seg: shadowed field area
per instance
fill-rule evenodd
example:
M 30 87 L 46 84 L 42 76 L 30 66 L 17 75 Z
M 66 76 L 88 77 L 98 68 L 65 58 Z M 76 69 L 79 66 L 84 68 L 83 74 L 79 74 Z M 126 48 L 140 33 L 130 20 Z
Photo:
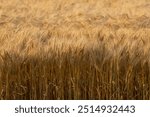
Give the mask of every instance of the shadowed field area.
M 150 11 L 150 0 L 87 0 L 16 0 L 0 0 L 0 99 L 80 99 L 150 99 Z

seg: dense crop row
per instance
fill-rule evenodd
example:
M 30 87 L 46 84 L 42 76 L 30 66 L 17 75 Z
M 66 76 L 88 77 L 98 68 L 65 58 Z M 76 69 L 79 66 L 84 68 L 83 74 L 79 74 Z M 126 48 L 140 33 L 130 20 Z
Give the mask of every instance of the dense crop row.
M 150 99 L 150 19 L 150 15 L 148 11 L 150 7 L 148 0 L 141 0 L 137 2 L 136 0 L 112 0 L 114 1 L 104 0 L 99 1 L 93 0 L 79 0 L 78 2 L 75 0 L 58 0 L 57 2 L 53 0 L 21 0 L 13 0 L 7 1 L 0 0 L 0 99 Z

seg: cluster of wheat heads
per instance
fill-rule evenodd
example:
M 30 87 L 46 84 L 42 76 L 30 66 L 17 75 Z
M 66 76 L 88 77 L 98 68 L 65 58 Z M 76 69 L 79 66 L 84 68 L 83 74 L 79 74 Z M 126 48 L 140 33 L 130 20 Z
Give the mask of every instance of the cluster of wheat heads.
M 135 0 L 87 0 L 36 0 L 0 0 L 0 99 L 150 99 L 150 19 L 150 0 L 139 0 L 138 2 Z

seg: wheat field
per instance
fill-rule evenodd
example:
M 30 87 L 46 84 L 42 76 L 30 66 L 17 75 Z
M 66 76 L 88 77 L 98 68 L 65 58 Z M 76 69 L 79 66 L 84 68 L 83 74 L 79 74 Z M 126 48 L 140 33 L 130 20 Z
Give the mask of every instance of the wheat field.
M 48 100 L 69 99 L 73 100 L 98 99 L 116 100 L 118 99 L 122 100 L 126 99 L 131 100 L 135 99 L 150 100 L 150 11 L 150 0 L 71 0 L 0 0 L 0 100 L 21 100 Z

